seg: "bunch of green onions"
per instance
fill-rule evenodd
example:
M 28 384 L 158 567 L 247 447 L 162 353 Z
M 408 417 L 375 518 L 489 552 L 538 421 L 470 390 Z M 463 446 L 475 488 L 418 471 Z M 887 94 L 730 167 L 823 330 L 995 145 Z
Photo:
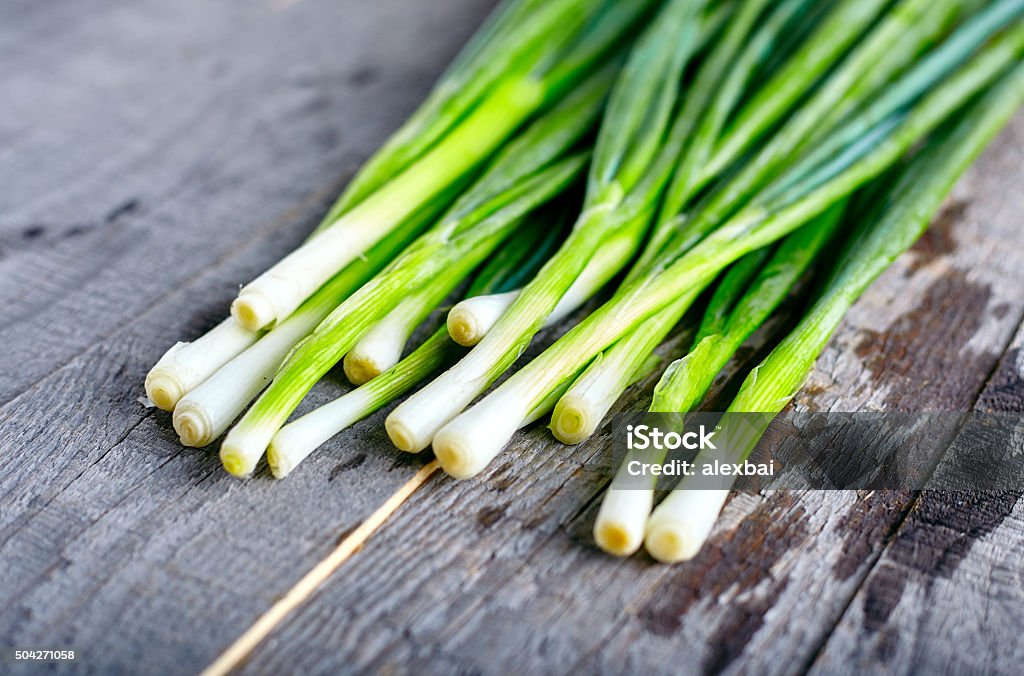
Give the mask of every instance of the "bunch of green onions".
M 728 412 L 763 413 L 767 422 L 789 403 L 846 311 L 877 275 L 918 237 L 954 182 L 1024 100 L 1024 0 L 737 0 L 505 0 L 466 46 L 417 112 L 368 161 L 305 243 L 241 289 L 228 318 L 193 343 L 177 343 L 145 378 L 152 403 L 173 413 L 173 425 L 185 446 L 206 446 L 224 435 L 219 459 L 230 474 L 249 477 L 265 454 L 273 475 L 283 478 L 328 439 L 422 385 L 388 415 L 384 426 L 397 449 L 416 454 L 432 446 L 443 470 L 464 479 L 482 472 L 523 426 L 550 414 L 553 436 L 570 445 L 592 437 L 624 391 L 660 363 L 654 352 L 703 297 L 709 299 L 690 351 L 668 367 L 654 393 L 653 413 L 695 410 L 737 351 L 811 275 L 828 280 L 800 324 L 747 379 Z M 593 529 L 599 547 L 621 557 L 645 547 L 659 561 L 679 561 L 693 556 L 710 533 L 730 487 L 711 492 L 683 484 L 655 509 L 655 487 L 625 488 L 612 481 Z M 497 386 L 540 332 L 573 316 L 614 280 L 618 287 L 571 330 Z M 354 388 L 330 403 L 288 422 L 310 389 L 339 362 Z M 821 251 L 844 240 L 846 251 L 830 274 Z M 862 195 L 885 196 L 867 211 Z

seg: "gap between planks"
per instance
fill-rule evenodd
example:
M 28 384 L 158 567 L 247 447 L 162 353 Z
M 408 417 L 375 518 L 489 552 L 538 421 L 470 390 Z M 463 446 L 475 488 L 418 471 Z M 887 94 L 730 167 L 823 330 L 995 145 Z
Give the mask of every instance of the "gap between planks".
M 252 651 L 284 620 L 315 593 L 328 578 L 355 553 L 359 551 L 366 542 L 440 467 L 436 459 L 423 467 L 407 482 L 394 493 L 349 535 L 343 539 L 331 553 L 317 564 L 290 589 L 222 654 L 202 672 L 201 676 L 223 676 L 240 666 Z

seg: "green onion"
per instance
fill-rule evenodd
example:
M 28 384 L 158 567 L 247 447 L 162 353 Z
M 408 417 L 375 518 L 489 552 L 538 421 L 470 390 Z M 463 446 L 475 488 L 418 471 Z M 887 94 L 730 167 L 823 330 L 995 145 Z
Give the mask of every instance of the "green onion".
M 429 284 L 422 290 L 409 296 L 362 336 L 343 359 L 343 369 L 349 381 L 356 386 L 365 384 L 399 363 L 407 342 L 415 330 L 450 294 L 453 288 L 463 281 L 460 271 L 452 271 L 438 281 Z
M 700 3 L 690 0 L 671 0 L 636 44 L 615 86 L 599 135 L 590 172 L 584 209 L 565 244 L 524 289 L 487 335 L 464 359 L 400 405 L 385 421 L 389 437 L 399 449 L 419 453 L 430 444 L 436 431 L 469 404 L 513 364 L 606 239 L 653 210 L 682 144 L 672 119 L 684 69 L 698 47 L 703 21 Z
M 793 332 L 749 375 L 728 410 L 729 414 L 764 413 L 764 426 L 790 402 L 804 382 L 843 317 L 868 286 L 919 238 L 959 177 L 1024 102 L 1024 66 L 1018 64 L 988 92 L 979 98 L 951 124 L 937 133 L 937 138 L 904 168 L 890 192 L 846 248 L 842 261 L 823 293 Z M 660 561 L 673 562 L 692 558 L 706 540 L 729 492 L 726 488 L 715 490 L 687 490 L 686 480 L 655 509 L 647 524 L 645 545 L 649 553 Z M 755 447 L 760 434 L 751 434 L 751 443 L 739 445 L 735 457 L 744 460 Z
M 722 140 L 716 144 L 716 151 L 704 162 L 693 167 L 698 173 L 686 176 L 688 193 L 692 194 L 720 175 L 748 149 L 753 141 L 768 130 L 803 96 L 813 87 L 876 18 L 886 4 L 886 0 L 841 0 L 812 34 L 741 110 L 738 116 L 730 125 Z M 775 31 L 780 31 L 786 26 L 776 26 Z M 822 97 L 821 90 L 813 96 Z M 824 105 L 817 110 L 828 110 Z M 747 63 L 748 69 L 754 65 Z
M 460 280 L 456 275 L 449 273 L 432 281 L 421 291 L 405 299 L 380 322 L 366 333 L 345 357 L 343 362 L 345 373 L 354 385 L 362 385 L 397 364 L 408 340 L 417 326 L 447 298 Z M 480 280 L 503 278 L 503 285 L 535 273 L 564 237 L 567 209 L 563 208 L 556 218 L 532 218 L 525 228 L 518 229 L 516 238 L 504 243 L 499 253 L 491 258 L 480 273 Z M 490 298 L 494 296 L 473 295 L 477 298 Z
M 555 438 L 563 443 L 572 445 L 582 443 L 591 437 L 614 404 L 632 381 L 639 364 L 643 364 L 678 322 L 704 289 L 694 286 L 681 299 L 643 323 L 640 329 L 633 331 L 597 357 L 579 378 L 575 380 L 554 408 L 550 428 Z
M 801 9 L 806 0 L 790 0 L 780 4 L 763 22 L 761 28 L 753 29 L 766 3 L 761 1 L 745 2 L 729 24 L 721 40 L 716 43 L 686 95 L 684 116 L 688 139 L 685 151 L 679 160 L 661 208 L 659 223 L 641 262 L 642 270 L 677 226 L 676 218 L 694 196 L 713 176 L 708 175 L 701 183 L 702 168 L 710 161 L 716 148 L 722 144 L 723 130 L 750 84 L 756 68 L 777 45 L 794 12 Z M 785 102 L 776 102 L 774 117 L 763 115 L 759 130 L 748 132 L 745 136 L 744 150 L 757 139 L 760 132 L 786 112 Z
M 666 250 L 649 276 L 632 282 L 565 336 L 470 409 L 447 424 L 438 434 L 433 447 L 444 469 L 460 479 L 481 472 L 511 438 L 523 416 L 566 379 L 627 332 L 695 286 L 701 286 L 743 255 L 768 245 L 789 234 L 885 171 L 951 114 L 1019 62 L 1024 46 L 1024 26 L 1018 26 L 989 45 L 918 103 L 874 148 L 809 193 L 764 205 L 754 201 L 705 238 L 700 244 L 682 253 Z
M 449 184 L 469 172 L 518 126 L 524 117 L 535 110 L 542 100 L 542 93 L 535 83 L 516 83 L 503 87 L 438 147 L 394 180 L 381 188 L 309 242 L 287 256 L 255 280 L 244 287 L 232 306 L 232 314 L 243 326 L 255 330 L 283 320 L 334 273 L 353 260 L 390 230 L 393 224 L 407 217 L 425 201 L 431 199 Z
M 733 132 L 721 140 L 724 124 L 743 95 L 743 88 L 766 55 L 767 48 L 779 42 L 794 13 L 803 8 L 802 2 L 790 2 L 777 7 L 760 29 L 749 35 L 764 6 L 750 1 L 736 15 L 699 74 L 686 102 L 688 126 L 695 129 L 671 184 L 652 240 L 630 279 L 643 272 L 655 260 L 667 240 L 675 238 L 677 251 L 688 249 L 715 226 L 726 212 L 720 205 L 724 199 L 738 199 L 737 182 L 746 191 L 765 184 L 778 164 L 755 160 L 754 167 L 725 182 L 709 204 L 698 205 L 696 219 L 676 216 L 711 177 L 703 171 L 714 158 L 734 157 L 756 139 L 758 134 L 776 121 L 801 92 L 814 82 L 809 75 L 819 71 L 806 67 L 809 58 L 819 70 L 825 65 L 815 59 L 825 54 L 836 56 L 878 11 L 869 3 L 842 3 L 815 36 L 782 69 L 783 79 L 776 78 L 754 98 L 759 114 L 743 118 L 742 133 Z M 672 305 L 643 323 L 595 362 L 555 409 L 551 431 L 564 443 L 580 443 L 591 436 L 628 381 L 633 368 L 658 345 L 689 308 L 701 289 L 695 286 Z M 833 104 L 848 81 L 840 76 L 838 84 L 812 97 L 809 109 L 800 111 L 785 137 L 791 139 L 810 128 L 800 120 L 809 120 Z M 803 162 L 813 176 L 832 175 L 853 159 L 841 153 L 831 164 L 817 168 L 810 159 Z M 887 40 L 876 39 L 851 60 L 856 66 L 871 62 L 864 54 L 875 55 L 891 40 L 892 30 L 881 30 Z M 903 7 L 903 13 L 922 11 L 922 3 L 916 0 Z M 891 18 L 882 29 L 898 24 Z M 776 148 L 772 156 L 784 156 Z M 832 151 L 844 150 L 840 143 Z
M 699 75 L 688 103 L 697 131 L 684 154 L 662 210 L 661 220 L 650 245 L 631 279 L 655 258 L 666 240 L 675 236 L 688 248 L 716 223 L 714 200 L 678 233 L 674 216 L 704 183 L 699 170 L 715 152 L 733 153 L 739 148 L 733 135 L 723 142 L 718 140 L 726 118 L 742 93 L 742 83 L 753 72 L 757 59 L 740 59 L 741 66 L 730 74 L 729 68 L 762 8 L 758 3 L 747 3 L 729 26 L 725 37 Z M 648 320 L 620 341 L 591 366 L 578 384 L 569 389 L 563 402 L 556 406 L 552 426 L 555 437 L 566 443 L 580 443 L 591 436 L 608 410 L 621 393 L 634 366 L 656 347 L 681 318 L 701 290 L 694 287 L 677 302 Z M 865 139 L 862 147 L 846 128 L 843 134 L 836 134 L 843 143 L 833 143 L 824 160 L 814 155 L 801 161 L 798 166 L 807 167 L 800 179 L 808 181 L 813 177 L 833 175 L 871 145 L 872 138 Z M 771 174 L 771 163 L 754 161 L 758 171 L 746 170 L 719 191 L 716 197 L 736 196 L 735 181 L 749 188 L 762 185 Z M 751 43 L 772 44 L 791 18 L 785 9 L 796 10 L 799 3 L 778 9 Z M 917 0 L 904 4 L 879 32 L 890 39 L 893 33 L 890 27 L 909 16 L 917 16 L 925 7 Z M 810 111 L 815 114 L 834 102 L 844 80 L 812 99 Z M 863 54 L 876 55 L 881 46 L 890 43 L 877 37 L 851 59 L 854 64 L 871 61 Z M 797 114 L 796 130 L 786 133 L 787 139 L 809 127 L 800 120 L 812 119 L 806 109 Z M 863 21 L 869 18 L 864 5 L 848 6 L 844 9 L 854 12 Z M 757 116 L 761 129 L 775 120 L 765 111 Z M 792 100 L 794 80 L 787 80 L 784 100 Z M 849 19 L 842 6 L 837 16 L 847 22 L 846 30 L 850 30 Z M 773 191 L 778 195 L 795 186 L 784 183 Z M 771 109 L 777 117 L 785 111 L 777 101 Z M 889 103 L 874 109 L 890 112 L 897 106 Z M 803 63 L 806 48 L 794 58 L 794 63 Z M 906 99 L 906 86 L 893 89 Z M 850 144 L 852 157 L 840 152 Z M 948 63 L 952 59 L 944 54 L 938 61 Z M 763 56 L 756 47 L 751 53 Z M 830 41 L 822 45 L 834 49 Z M 730 84 L 721 88 L 723 79 Z M 789 183 L 796 184 L 801 181 L 790 179 Z
M 416 113 L 388 141 L 357 174 L 314 232 L 315 238 L 391 182 L 387 194 L 397 199 L 394 210 L 383 204 L 376 210 L 363 208 L 363 217 L 393 215 L 367 226 L 369 231 L 350 239 L 335 231 L 336 239 L 346 239 L 331 251 L 337 254 L 334 271 L 362 256 L 363 250 L 382 237 L 403 218 L 398 213 L 413 215 L 423 211 L 427 201 L 412 199 L 413 193 L 439 191 L 452 195 L 445 171 L 434 173 L 447 155 L 455 154 L 458 161 L 476 163 L 491 151 L 474 143 L 472 129 L 495 144 L 502 133 L 501 127 L 490 128 L 486 121 L 489 116 L 506 117 L 514 112 L 500 110 L 517 85 L 525 94 L 524 104 L 528 109 L 535 78 L 541 78 L 546 100 L 557 96 L 618 47 L 625 33 L 648 13 L 653 0 L 609 4 L 598 0 L 510 0 L 497 9 L 457 58 Z M 241 302 L 235 310 L 245 321 L 226 321 L 190 345 L 180 343 L 166 353 L 146 380 L 148 398 L 164 410 L 173 410 L 180 399 L 257 340 L 263 327 L 282 320 L 314 286 L 324 282 L 332 271 L 304 291 L 289 289 L 292 298 L 279 310 L 260 311 Z M 459 127 L 465 127 L 446 147 L 441 143 Z M 459 146 L 469 142 L 469 156 L 462 159 Z M 315 248 L 327 249 L 327 240 L 321 240 Z M 427 165 L 413 172 L 412 167 L 416 162 Z M 423 158 L 433 151 L 432 164 Z M 389 201 L 383 195 L 376 202 Z
M 994 35 L 1024 15 L 1024 0 L 997 0 L 955 30 L 946 41 L 926 54 L 880 96 L 866 105 L 834 132 L 820 142 L 801 162 L 803 172 L 791 172 L 782 188 L 804 179 L 811 167 L 820 167 L 852 145 L 869 136 L 887 123 L 896 119 L 925 94 Z
M 656 388 L 651 412 L 688 412 L 698 405 L 711 386 L 715 377 L 747 339 L 767 320 L 811 265 L 822 249 L 832 238 L 845 208 L 845 202 L 840 201 L 813 222 L 788 236 L 754 278 L 745 294 L 737 301 L 744 289 L 742 279 L 749 271 L 740 268 L 725 278 L 719 293 L 714 297 L 689 354 L 671 365 Z M 747 256 L 756 261 L 759 256 L 756 252 Z M 741 259 L 736 265 L 741 267 L 746 259 Z
M 512 231 L 522 218 L 572 185 L 590 157 L 581 152 L 564 157 L 594 125 L 602 108 L 608 85 L 608 74 L 602 73 L 587 82 L 535 123 L 501 153 L 491 168 L 456 204 L 442 221 L 411 245 L 400 257 L 330 314 L 304 343 L 297 347 L 262 396 L 225 439 L 221 451 L 222 462 L 231 474 L 249 476 L 272 438 L 314 383 L 336 364 L 366 330 L 397 306 L 410 288 L 416 288 L 445 273 L 452 266 L 472 258 L 478 264 Z
M 556 164 L 525 181 L 514 192 L 515 198 L 511 204 L 497 207 L 485 205 L 484 213 L 492 211 L 480 221 L 471 218 L 446 222 L 419 240 L 387 269 L 343 303 L 296 349 L 282 367 L 268 389 L 226 437 L 221 447 L 221 461 L 230 473 L 242 477 L 250 475 L 273 436 L 312 386 L 352 347 L 360 335 L 399 304 L 407 288 L 414 287 L 460 264 L 474 267 L 491 253 L 541 201 L 566 188 L 585 167 L 588 156 L 573 156 Z
M 502 145 L 522 124 L 605 57 L 648 3 L 637 2 L 638 10 L 618 14 L 619 24 L 610 26 L 595 17 L 603 4 L 597 0 L 524 0 L 523 12 L 503 40 L 487 41 L 486 48 L 477 48 L 469 62 L 456 66 L 456 76 L 443 80 L 439 101 L 430 98 L 424 108 L 366 170 L 351 195 L 367 192 L 363 199 L 345 198 L 339 218 L 241 290 L 232 307 L 232 314 L 242 326 L 255 330 L 283 320 L 328 279 L 429 200 L 476 169 Z M 554 66 L 564 59 L 578 65 L 574 73 Z M 603 31 L 589 41 L 587 31 Z M 369 193 L 364 185 L 380 184 Z
M 470 333 L 476 330 L 478 318 L 471 312 L 474 307 L 485 309 L 496 300 L 514 293 L 523 283 L 534 275 L 565 239 L 568 223 L 572 209 L 568 206 L 576 201 L 561 200 L 566 203 L 560 210 L 557 223 L 548 223 L 541 219 L 531 219 L 530 228 L 518 233 L 489 260 L 478 279 L 501 279 L 500 284 L 489 284 L 487 290 L 478 290 L 450 309 L 446 319 L 449 334 L 456 343 L 465 346 Z M 463 308 L 471 309 L 464 313 Z

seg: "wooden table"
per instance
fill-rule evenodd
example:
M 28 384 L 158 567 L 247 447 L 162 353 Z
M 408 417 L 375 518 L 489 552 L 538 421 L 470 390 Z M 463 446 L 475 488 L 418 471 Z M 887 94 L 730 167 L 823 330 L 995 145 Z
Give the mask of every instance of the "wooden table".
M 285 481 L 231 479 L 220 469 L 213 450 L 182 449 L 165 414 L 140 405 L 144 373 L 172 342 L 198 336 L 222 317 L 236 289 L 302 240 L 351 173 L 411 110 L 491 6 L 491 0 L 50 0 L 7 0 L 0 10 L 0 646 L 77 649 L 81 659 L 59 671 L 98 673 L 195 673 L 216 659 L 304 576 L 428 463 L 391 450 L 378 414 L 328 444 Z M 610 470 L 605 437 L 568 449 L 533 428 L 480 479 L 458 483 L 434 474 L 318 589 L 242 656 L 241 671 L 257 673 L 421 672 L 438 673 L 660 672 L 857 673 L 865 671 L 970 673 L 1019 671 L 1024 650 L 1017 638 L 1024 623 L 1024 524 L 1017 494 L 975 497 L 936 494 L 820 492 L 736 496 L 729 502 L 708 546 L 689 564 L 665 568 L 642 556 L 616 561 L 597 552 L 588 534 L 595 503 Z M 1024 115 L 1019 117 L 963 180 L 933 230 L 871 289 L 842 325 L 796 405 L 817 410 L 1024 410 Z M 619 408 L 642 407 L 651 381 L 632 389 Z M 303 409 L 337 393 L 341 378 L 331 377 Z

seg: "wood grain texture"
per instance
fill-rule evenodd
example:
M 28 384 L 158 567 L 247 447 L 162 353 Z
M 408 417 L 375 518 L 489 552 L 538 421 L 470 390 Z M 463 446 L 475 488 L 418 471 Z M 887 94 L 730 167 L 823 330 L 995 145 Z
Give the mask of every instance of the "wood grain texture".
M 119 3 L 108 0 L 13 1 L 0 4 L 0 178 L 0 439 L 0 645 L 75 647 L 83 660 L 60 671 L 94 673 L 194 673 L 210 662 L 427 461 L 393 452 L 381 429 L 385 411 L 356 426 L 306 461 L 287 481 L 237 481 L 223 475 L 212 452 L 181 449 L 165 415 L 137 404 L 145 372 L 173 341 L 196 337 L 220 320 L 235 289 L 301 240 L 352 171 L 411 110 L 493 2 L 489 0 L 246 0 Z M 594 671 L 826 673 L 863 668 L 905 671 L 918 660 L 939 671 L 999 670 L 1015 664 L 1022 526 L 1015 496 L 972 503 L 902 494 L 817 493 L 734 497 L 697 561 L 669 569 L 640 556 L 618 562 L 597 552 L 589 537 L 596 501 L 611 471 L 606 435 L 569 450 L 534 427 L 478 481 L 458 483 L 436 475 L 325 587 L 253 653 L 244 670 L 259 673 Z M 862 298 L 828 348 L 797 406 L 819 410 L 1024 409 L 1024 332 L 1010 343 L 1024 316 L 1020 174 L 1024 159 L 1024 115 L 1019 118 L 962 182 L 933 230 Z M 645 407 L 653 378 L 620 401 L 622 411 Z M 303 406 L 304 411 L 341 391 L 330 377 Z M 748 364 L 768 335 L 761 335 L 741 356 Z M 677 354 L 689 339 L 683 332 L 663 352 Z M 973 654 L 952 656 L 950 645 L 977 645 Z
M 481 480 L 458 483 L 441 478 L 433 490 L 422 492 L 309 604 L 253 654 L 249 671 L 264 674 L 291 668 L 314 673 L 372 670 L 487 673 L 645 672 L 666 673 L 748 672 L 789 673 L 803 671 L 813 660 L 914 501 L 910 494 L 815 492 L 735 497 L 727 506 L 710 542 L 693 562 L 675 567 L 658 566 L 642 556 L 616 562 L 597 552 L 589 537 L 594 502 L 610 473 L 607 438 L 597 438 L 575 449 L 554 446 L 545 430 L 535 429 L 522 436 Z M 1024 142 L 1024 115 L 1020 117 L 958 186 L 936 232 L 954 242 L 942 249 L 927 238 L 878 281 L 844 322 L 796 405 L 811 410 L 936 410 L 970 408 L 1024 316 L 1023 279 L 1011 250 L 1024 242 L 1014 214 L 1024 207 L 1024 198 L 1010 188 Z M 640 386 L 621 404 L 631 411 L 645 404 L 647 392 Z M 941 633 L 922 637 L 926 641 L 947 641 Z

